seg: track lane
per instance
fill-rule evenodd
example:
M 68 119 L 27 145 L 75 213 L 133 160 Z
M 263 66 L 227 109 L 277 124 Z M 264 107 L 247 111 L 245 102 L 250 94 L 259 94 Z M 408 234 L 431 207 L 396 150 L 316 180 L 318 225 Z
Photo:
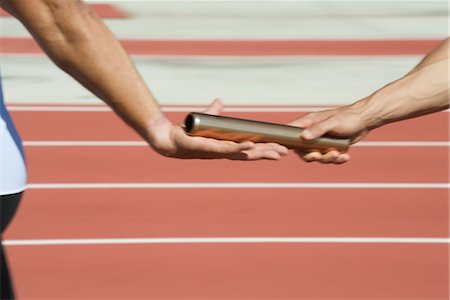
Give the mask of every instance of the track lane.
M 66 140 L 142 140 L 129 128 L 112 112 L 45 112 L 13 111 L 11 113 L 24 140 L 39 141 Z M 373 131 L 364 141 L 449 141 L 449 112 L 442 112 L 434 114 L 391 124 Z M 276 112 L 271 113 L 265 112 L 227 112 L 226 115 L 237 117 L 279 123 L 287 123 L 304 114 L 304 112 Z M 168 117 L 175 123 L 181 123 L 188 112 L 167 112 Z
M 8 247 L 7 251 L 12 263 L 19 297 L 25 299 L 72 298 L 81 299 L 86 297 L 111 299 L 115 298 L 128 299 L 133 298 L 156 299 L 170 298 L 189 299 L 331 299 L 443 299 L 448 299 L 448 245 L 427 245 L 375 244 L 341 245 L 332 244 L 282 245 L 270 244 L 246 245 L 202 244 L 198 245 L 113 245 L 91 246 L 56 246 Z
M 376 237 L 448 237 L 448 190 L 442 189 L 262 189 L 160 189 L 144 190 L 140 189 L 100 190 L 28 190 L 15 219 L 6 234 L 6 239 L 55 239 L 100 238 L 181 237 Z
M 178 160 L 161 157 L 149 148 L 143 147 L 31 147 L 26 149 L 29 171 L 29 183 L 92 183 L 187 182 L 294 182 L 315 183 L 319 182 L 392 183 L 448 183 L 448 147 L 411 147 L 407 148 L 397 147 L 361 147 L 352 149 L 353 162 L 342 165 L 306 164 L 294 155 L 290 155 L 277 162 L 271 161 L 245 162 L 218 160 Z

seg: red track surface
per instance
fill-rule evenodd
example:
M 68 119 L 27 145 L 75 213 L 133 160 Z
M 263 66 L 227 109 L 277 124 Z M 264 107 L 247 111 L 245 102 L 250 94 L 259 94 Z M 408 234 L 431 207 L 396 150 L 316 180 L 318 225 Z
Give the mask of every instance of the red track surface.
M 259 162 L 232 162 L 223 160 L 209 161 L 184 160 L 180 161 L 159 157 L 148 147 L 31 147 L 26 150 L 30 170 L 29 179 L 33 183 L 57 182 L 61 183 L 70 182 L 78 183 L 91 182 L 97 183 L 104 182 L 261 182 L 406 182 L 443 183 L 448 182 L 448 147 L 425 147 L 395 148 L 389 147 L 365 148 L 355 148 L 351 151 L 353 158 L 353 163 L 340 166 L 305 164 L 293 155 L 278 162 L 267 161 Z
M 327 41 L 321 40 L 294 40 L 290 41 L 282 40 L 256 40 L 252 41 L 222 40 L 211 41 L 195 40 L 184 41 L 180 40 L 122 40 L 121 42 L 128 53 L 132 55 L 148 55 L 205 56 L 255 56 L 320 55 L 422 55 L 427 53 L 439 43 L 439 40 L 358 40 L 331 40 Z M 1 40 L 0 54 L 40 54 L 42 51 L 33 39 L 29 38 L 14 38 L 6 37 Z
M 448 299 L 448 244 L 238 244 L 114 245 L 8 246 L 8 252 L 19 296 L 24 299 L 35 298 L 109 298 L 248 299 Z M 28 191 L 15 221 L 6 234 L 6 240 L 19 239 L 123 238 L 144 237 L 409 237 L 419 238 L 448 237 L 448 189 L 397 188 L 309 189 L 158 189 L 48 189 Z M 31 183 L 222 182 L 279 182 L 448 183 L 449 147 L 353 147 L 353 162 L 340 166 L 305 164 L 292 155 L 279 162 L 182 161 L 163 158 L 145 147 L 26 147 Z M 43 141 L 86 140 L 138 140 L 137 136 L 123 125 L 111 112 L 16 112 L 12 113 L 25 140 Z M 367 140 L 402 141 L 448 141 L 448 112 L 391 125 L 374 132 Z M 231 113 L 235 116 L 286 123 L 300 114 L 293 113 Z M 168 113 L 178 123 L 187 113 Z
M 276 189 L 259 190 L 255 189 L 158 189 L 151 190 L 134 189 L 123 189 L 112 191 L 107 189 L 87 190 L 28 190 L 27 199 L 22 205 L 16 220 L 7 235 L 7 239 L 55 239 L 78 238 L 157 237 L 208 237 L 289 236 L 364 237 L 429 237 L 446 236 L 448 232 L 448 191 L 444 189 L 299 189 L 290 190 Z
M 308 245 L 205 245 L 159 245 L 14 247 L 8 249 L 19 289 L 19 295 L 24 299 L 36 298 L 43 299 L 139 299 L 332 299 L 447 299 L 448 269 L 448 247 L 444 245 L 345 245 L 312 244 Z
M 43 141 L 56 140 L 97 140 L 101 141 L 118 140 L 128 141 L 141 139 L 130 129 L 112 112 L 39 112 L 15 111 L 11 113 L 15 120 L 24 140 L 39 140 Z M 445 112 L 422 117 L 388 125 L 373 132 L 364 140 L 368 141 L 447 141 L 449 136 L 449 113 Z M 232 112 L 225 115 L 279 123 L 287 123 L 294 120 L 304 113 L 300 112 L 262 113 L 240 113 Z M 174 123 L 181 123 L 186 116 L 187 112 L 166 113 Z

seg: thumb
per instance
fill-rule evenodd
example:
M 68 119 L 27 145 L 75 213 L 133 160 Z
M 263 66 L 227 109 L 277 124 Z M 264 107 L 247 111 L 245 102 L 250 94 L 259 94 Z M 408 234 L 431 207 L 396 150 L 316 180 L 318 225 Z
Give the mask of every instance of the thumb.
M 315 123 L 314 119 L 309 115 L 307 115 L 300 118 L 289 123 L 288 124 L 288 125 L 297 127 L 306 128 L 310 127 L 311 126 Z
M 306 139 L 309 140 L 317 138 L 325 134 L 334 128 L 333 123 L 327 120 L 317 123 L 316 123 L 309 127 L 303 130 L 301 134 L 301 137 Z
M 220 99 L 218 99 L 218 98 L 214 100 L 204 112 L 205 113 L 207 114 L 218 115 L 222 112 L 223 108 L 223 105 Z

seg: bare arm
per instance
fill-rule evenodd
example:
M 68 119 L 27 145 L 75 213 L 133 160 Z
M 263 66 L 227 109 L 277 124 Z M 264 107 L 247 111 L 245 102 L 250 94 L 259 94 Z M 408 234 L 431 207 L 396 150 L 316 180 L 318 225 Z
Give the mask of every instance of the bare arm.
M 15 0 L 2 1 L 3 6 L 14 15 L 23 23 L 50 58 L 62 69 L 72 76 L 97 96 L 113 107 L 117 112 L 145 138 L 149 140 L 147 128 L 149 121 L 161 117 L 161 113 L 155 100 L 132 64 L 124 50 L 112 34 L 99 18 L 82 2 L 78 1 Z
M 365 98 L 353 104 L 330 110 L 309 114 L 293 122 L 296 126 L 308 128 L 303 134 L 303 138 L 312 139 L 327 133 L 338 136 L 351 138 L 354 143 L 360 140 L 372 130 L 386 124 L 443 110 L 449 108 L 449 39 L 447 38 L 427 55 L 414 69 L 403 77 L 391 83 Z M 316 152 L 310 153 L 299 153 L 302 158 L 307 161 L 317 161 L 327 163 L 342 163 L 349 160 L 349 155 L 332 151 L 324 155 Z
M 179 126 L 173 126 L 162 113 L 157 102 L 147 87 L 123 48 L 106 26 L 84 2 L 77 0 L 0 0 L 3 8 L 19 19 L 30 32 L 46 53 L 60 68 L 69 74 L 93 93 L 108 104 L 122 119 L 139 133 L 155 150 L 164 155 L 183 158 L 210 158 L 253 159 L 265 158 L 276 159 L 287 151 L 282 146 L 275 145 L 244 143 L 240 144 L 209 139 L 195 138 L 187 136 Z M 221 105 L 216 102 L 211 108 L 210 113 L 219 113 Z
M 404 77 L 390 84 L 376 92 L 360 103 L 363 111 L 363 116 L 368 128 L 372 129 L 389 123 L 439 111 L 449 107 L 449 83 L 448 79 L 449 47 L 449 39 L 446 39 L 432 51 L 409 73 Z

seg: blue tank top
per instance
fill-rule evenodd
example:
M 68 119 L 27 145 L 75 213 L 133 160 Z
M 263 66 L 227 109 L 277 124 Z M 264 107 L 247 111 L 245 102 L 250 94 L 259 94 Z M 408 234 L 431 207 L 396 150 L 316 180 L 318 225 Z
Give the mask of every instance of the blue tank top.
M 5 106 L 3 96 L 1 81 L 0 79 L 0 195 L 7 195 L 22 192 L 26 186 L 26 172 L 25 157 L 20 137 Z

